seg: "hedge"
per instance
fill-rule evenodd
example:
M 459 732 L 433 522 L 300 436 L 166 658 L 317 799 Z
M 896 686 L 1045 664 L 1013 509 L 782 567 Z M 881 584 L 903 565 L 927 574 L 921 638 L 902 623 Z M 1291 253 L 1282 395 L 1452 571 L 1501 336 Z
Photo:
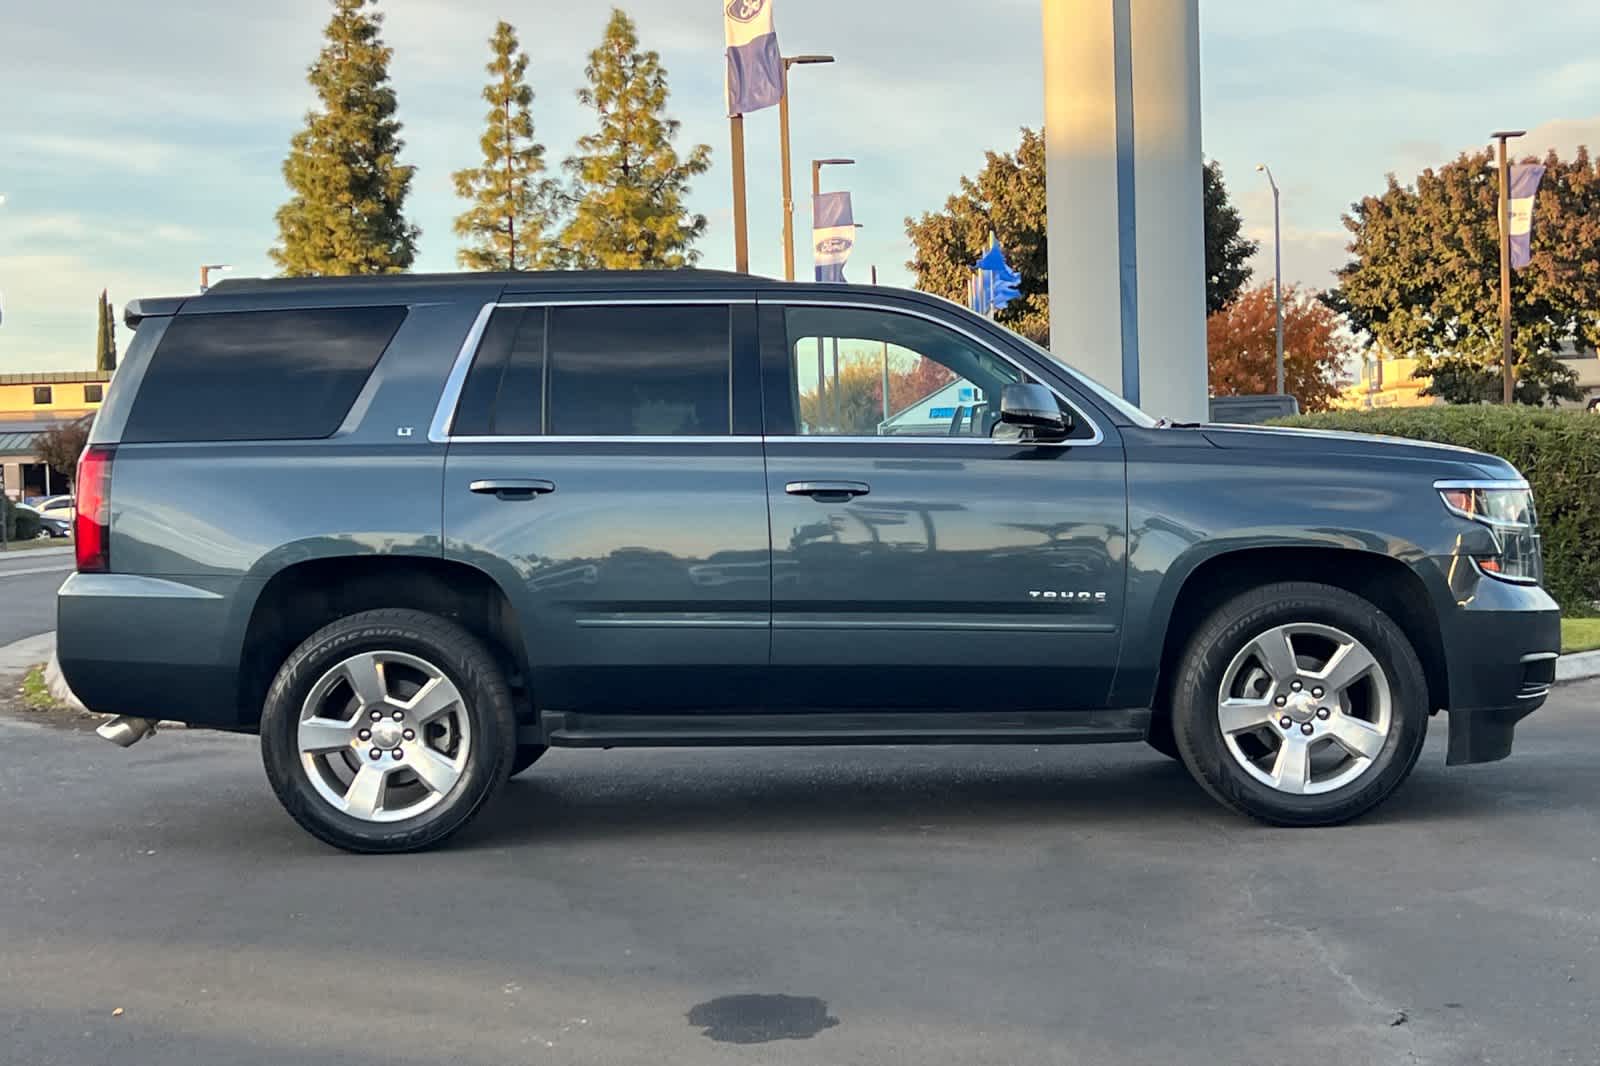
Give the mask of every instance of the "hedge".
M 37 514 L 30 510 L 19 508 L 9 499 L 5 499 L 0 507 L 4 512 L 5 531 L 8 540 L 13 541 L 34 539 L 38 534 L 42 526 Z
M 1532 408 L 1476 405 L 1324 413 L 1277 420 L 1278 424 L 1420 439 L 1470 448 L 1500 456 L 1520 470 L 1533 487 L 1542 535 L 1547 589 L 1569 611 L 1592 615 L 1600 598 L 1600 416 L 1579 412 Z

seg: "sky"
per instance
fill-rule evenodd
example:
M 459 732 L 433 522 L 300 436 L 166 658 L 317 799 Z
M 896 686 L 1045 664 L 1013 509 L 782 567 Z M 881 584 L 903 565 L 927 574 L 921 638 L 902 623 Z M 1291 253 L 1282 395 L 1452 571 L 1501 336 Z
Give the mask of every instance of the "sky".
M 286 197 L 280 162 L 314 97 L 304 79 L 330 12 L 326 0 L 51 0 L 0 0 L 0 299 L 0 373 L 92 366 L 96 299 L 192 293 L 201 262 L 233 263 L 236 274 L 269 276 L 276 210 Z M 1249 236 L 1262 240 L 1256 280 L 1271 279 L 1272 197 L 1255 163 L 1269 162 L 1282 188 L 1285 280 L 1322 288 L 1345 257 L 1341 213 L 1395 172 L 1403 180 L 1483 143 L 1496 128 L 1530 128 L 1525 151 L 1600 143 L 1600 4 L 1536 0 L 1509 10 L 1502 0 L 1201 0 L 1203 148 L 1221 164 Z M 827 187 L 851 189 L 862 230 L 849 273 L 863 282 L 875 264 L 885 284 L 909 284 L 904 218 L 937 209 L 991 149 L 1014 149 L 1020 128 L 1043 121 L 1039 0 L 774 0 L 779 39 L 785 52 L 834 52 L 837 65 L 795 70 L 791 90 L 798 230 L 808 227 L 805 199 L 810 157 L 854 156 L 856 167 L 827 172 Z M 453 170 L 477 163 L 488 38 L 499 17 L 515 23 L 530 57 L 537 133 L 553 163 L 568 155 L 589 118 L 574 96 L 610 5 L 548 0 L 381 0 L 408 161 L 418 168 L 406 214 L 423 229 L 416 270 L 455 269 Z M 682 147 L 712 145 L 714 168 L 694 182 L 691 206 L 709 218 L 701 266 L 732 268 L 727 126 L 723 116 L 721 4 L 708 0 L 627 0 L 645 47 L 658 50 L 668 71 Z M 752 270 L 781 275 L 781 218 L 776 111 L 753 114 L 747 122 Z

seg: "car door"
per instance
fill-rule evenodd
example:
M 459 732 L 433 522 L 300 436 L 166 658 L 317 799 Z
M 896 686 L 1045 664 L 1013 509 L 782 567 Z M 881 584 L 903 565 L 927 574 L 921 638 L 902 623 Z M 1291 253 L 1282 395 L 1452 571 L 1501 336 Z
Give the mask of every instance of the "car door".
M 506 589 L 525 639 L 535 701 L 543 709 L 602 712 L 754 708 L 769 654 L 770 567 L 753 302 L 748 299 L 674 297 L 670 299 L 503 303 L 484 312 L 469 372 L 459 373 L 459 397 L 449 422 L 444 497 L 445 556 L 479 566 Z
M 879 303 L 789 300 L 761 306 L 768 492 L 774 572 L 772 669 L 766 699 L 776 709 L 1062 710 L 1104 708 L 1115 669 L 1124 599 L 1126 504 L 1124 457 L 1114 426 L 1052 385 L 1074 425 L 1069 441 L 1042 446 L 994 435 L 1003 385 L 1041 380 L 955 315 L 882 296 Z

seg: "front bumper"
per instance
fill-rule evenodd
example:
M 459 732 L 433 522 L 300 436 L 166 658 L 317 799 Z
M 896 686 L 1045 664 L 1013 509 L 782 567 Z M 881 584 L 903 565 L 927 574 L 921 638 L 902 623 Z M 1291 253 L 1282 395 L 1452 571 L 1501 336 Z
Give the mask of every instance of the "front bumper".
M 1451 765 L 1491 762 L 1506 758 L 1511 752 L 1516 724 L 1544 704 L 1553 683 L 1561 639 L 1559 607 L 1542 588 L 1482 577 L 1460 590 L 1443 635 L 1449 679 L 1449 744 L 1447 762 Z

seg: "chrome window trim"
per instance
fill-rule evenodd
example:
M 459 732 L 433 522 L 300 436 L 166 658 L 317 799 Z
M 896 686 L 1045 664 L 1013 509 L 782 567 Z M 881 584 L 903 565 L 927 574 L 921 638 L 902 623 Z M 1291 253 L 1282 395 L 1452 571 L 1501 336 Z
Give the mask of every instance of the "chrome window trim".
M 457 355 L 447 378 L 428 431 L 428 441 L 435 443 L 446 443 L 450 442 L 449 428 L 453 420 L 461 391 L 466 377 L 489 320 L 498 304 L 492 301 L 482 306 Z
M 730 435 L 709 436 L 691 435 L 674 436 L 670 435 L 604 436 L 582 435 L 495 435 L 457 436 L 449 438 L 449 444 L 629 444 L 633 443 L 662 444 L 759 443 L 764 439 L 758 435 Z
M 853 300 L 828 300 L 808 298 L 791 299 L 779 297 L 766 302 L 782 307 L 794 306 L 869 310 L 918 318 L 961 334 L 1023 374 L 1038 379 L 1039 375 L 980 335 L 960 324 L 916 309 L 878 302 Z M 1027 446 L 1028 442 L 996 441 L 991 438 L 927 437 L 908 434 L 864 437 L 829 437 L 822 435 L 766 438 L 777 441 L 816 441 L 833 440 L 850 443 L 918 440 L 945 443 L 971 443 L 982 442 L 1010 446 Z M 1073 447 L 1095 446 L 1104 443 L 1105 436 L 1098 422 L 1083 412 L 1080 405 L 1067 397 L 1054 384 L 1040 380 L 1055 396 L 1093 429 L 1091 438 L 1055 442 L 1054 446 Z
M 454 437 L 449 434 L 464 383 L 491 315 L 499 308 L 523 307 L 691 305 L 750 306 L 759 302 L 751 297 L 714 298 L 702 297 L 677 298 L 664 294 L 650 297 L 549 299 L 496 301 L 484 303 L 465 338 L 446 379 L 429 428 L 428 439 L 434 443 L 703 443 L 758 440 L 788 443 L 836 442 L 842 444 L 881 443 L 983 444 L 1013 448 L 1031 446 L 1029 442 L 970 437 L 905 435 L 861 436 L 790 435 L 757 437 L 728 435 L 709 437 L 671 436 L 494 436 Z M 1039 378 L 1037 374 L 975 332 L 962 325 L 919 310 L 873 301 L 775 298 L 765 302 L 778 307 L 796 306 L 868 310 L 914 317 L 957 332 L 1028 377 Z M 1089 438 L 1053 442 L 1042 446 L 1085 447 L 1101 445 L 1106 437 L 1098 422 L 1048 380 L 1040 382 L 1094 431 Z

